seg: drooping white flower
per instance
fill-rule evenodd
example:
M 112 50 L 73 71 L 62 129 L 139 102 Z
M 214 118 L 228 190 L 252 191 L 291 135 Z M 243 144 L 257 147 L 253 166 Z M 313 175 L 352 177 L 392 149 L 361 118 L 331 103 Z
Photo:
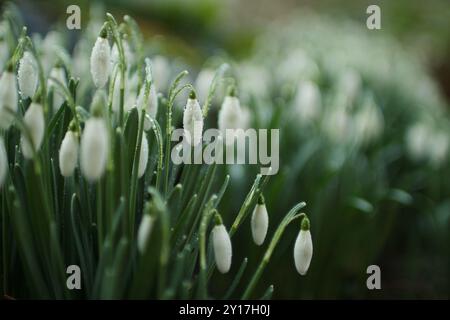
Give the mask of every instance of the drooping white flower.
M 136 106 L 136 93 L 137 75 L 138 74 L 134 73 L 130 76 L 125 75 L 124 92 L 124 96 L 123 113 L 127 112 Z M 122 80 L 121 72 L 118 72 L 115 78 L 114 85 L 113 93 L 112 110 L 116 113 L 120 113 L 120 105 L 121 83 L 121 78 Z
M 144 174 L 147 166 L 149 150 L 148 141 L 145 133 L 143 133 L 142 138 L 141 144 L 139 161 L 138 172 L 138 178 L 141 178 Z
M 57 85 L 56 86 L 55 82 L 50 79 L 48 85 L 49 89 L 53 89 L 53 109 L 55 113 L 59 108 L 60 108 L 63 103 L 65 99 L 64 93 L 63 93 L 61 88 Z M 63 67 L 57 66 L 56 66 L 51 70 L 50 74 L 50 78 L 54 78 L 64 85 L 67 85 L 66 80 L 66 75 Z
M 155 219 L 152 215 L 148 213 L 144 213 L 141 222 L 139 226 L 137 238 L 137 244 L 139 252 L 142 253 L 144 252 L 147 246 L 149 238 L 150 238 L 154 223 Z
M 127 68 L 128 68 L 133 65 L 134 61 L 134 55 L 128 42 L 126 39 L 122 40 L 122 46 L 124 51 L 124 55 L 125 61 Z M 112 65 L 113 66 L 118 64 L 120 60 L 120 56 L 118 47 L 116 43 L 114 43 L 111 52 L 111 56 L 110 60 Z
M 230 270 L 232 258 L 232 247 L 230 238 L 228 233 L 225 227 L 222 222 L 221 218 L 217 213 L 216 217 L 216 224 L 212 230 L 213 242 L 214 255 L 216 264 L 218 269 L 222 274 L 226 273 Z
M 3 137 L 0 137 L 0 189 L 3 185 L 3 184 L 5 181 L 8 170 L 8 162 L 7 155 L 4 143 Z
M 16 79 L 15 75 L 12 73 L 12 69 L 11 67 L 3 73 L 0 79 L 0 127 L 6 131 L 10 126 L 14 120 L 14 115 L 10 112 L 17 113 L 18 105 L 18 97 Z
M 354 101 L 358 95 L 361 89 L 362 83 L 361 77 L 359 73 L 353 69 L 349 68 L 343 71 L 340 75 L 338 82 L 338 90 L 344 97 L 346 101 L 347 105 L 351 107 Z
M 309 268 L 312 257 L 313 251 L 313 247 L 311 235 L 309 228 L 310 226 L 309 219 L 306 217 L 304 217 L 301 224 L 301 229 L 297 237 L 294 248 L 294 259 L 296 268 L 300 275 L 305 275 Z
M 29 51 L 25 51 L 19 63 L 18 74 L 18 82 L 20 91 L 23 98 L 33 97 L 35 93 L 37 87 L 38 81 L 38 71 L 36 62 L 33 56 Z
M 319 89 L 316 84 L 310 81 L 301 81 L 298 86 L 297 91 L 295 98 L 295 110 L 299 117 L 300 123 L 307 123 L 313 120 L 320 114 L 321 110 L 321 97 Z
M 221 132 L 224 137 L 226 137 L 226 129 L 239 129 L 243 128 L 243 120 L 242 111 L 240 105 L 239 99 L 235 96 L 235 92 L 234 88 L 230 88 L 228 93 L 223 102 L 220 110 L 218 116 L 218 128 Z M 232 139 L 225 139 L 226 146 L 234 143 L 234 134 Z
M 39 150 L 43 140 L 45 128 L 45 123 L 43 109 L 42 105 L 38 103 L 32 102 L 29 107 L 25 114 L 23 119 L 27 133 L 28 134 L 22 134 L 21 141 L 21 147 L 24 157 L 29 159 L 33 157 L 34 153 Z
M 152 69 L 153 77 L 155 81 L 158 91 L 159 92 L 163 92 L 168 88 L 171 74 L 171 70 L 170 65 L 168 59 L 163 56 L 157 55 L 152 58 Z
M 428 153 L 428 143 L 432 135 L 431 130 L 428 125 L 423 122 L 418 122 L 408 129 L 405 137 L 407 150 L 410 156 L 414 160 L 421 160 L 427 157 Z
M 105 171 L 109 152 L 109 143 L 107 127 L 103 118 L 99 117 L 92 117 L 86 121 L 85 127 L 81 138 L 80 155 L 80 164 L 83 175 L 90 181 L 96 181 L 101 178 Z
M 68 130 L 65 135 L 60 147 L 59 154 L 59 165 L 61 173 L 64 177 L 68 177 L 72 175 L 77 165 L 79 148 L 79 143 L 78 136 L 76 132 L 72 130 Z
M 269 220 L 267 211 L 263 196 L 261 194 L 255 207 L 252 215 L 251 222 L 251 226 L 252 236 L 255 244 L 259 246 L 263 244 L 267 233 Z
M 146 113 L 153 119 L 156 119 L 156 117 L 158 109 L 158 99 L 155 87 L 153 84 L 150 87 L 149 94 L 147 98 L 147 104 L 145 104 L 145 87 L 143 86 L 140 90 L 136 103 L 138 110 L 142 110 L 145 106 Z M 151 122 L 146 119 L 144 121 L 144 130 L 147 131 L 151 129 Z M 139 115 L 141 114 L 139 111 Z
M 202 140 L 203 126 L 203 116 L 201 108 L 195 95 L 194 91 L 192 91 L 188 99 L 184 110 L 183 117 L 183 124 L 184 132 L 186 139 L 189 144 L 194 146 L 199 144 Z
M 97 88 L 101 88 L 104 87 L 109 77 L 111 66 L 111 51 L 109 43 L 107 37 L 107 32 L 103 29 L 99 37 L 98 37 L 92 50 L 90 61 L 91 73 L 94 83 Z
M 354 118 L 354 134 L 356 139 L 363 144 L 369 143 L 379 137 L 383 130 L 384 125 L 383 116 L 377 105 L 375 103 L 371 98 L 367 98 L 360 110 L 357 111 Z
M 212 69 L 207 68 L 201 70 L 198 75 L 195 82 L 195 86 L 198 97 L 198 99 L 202 104 L 205 103 L 210 87 L 215 75 L 215 71 Z

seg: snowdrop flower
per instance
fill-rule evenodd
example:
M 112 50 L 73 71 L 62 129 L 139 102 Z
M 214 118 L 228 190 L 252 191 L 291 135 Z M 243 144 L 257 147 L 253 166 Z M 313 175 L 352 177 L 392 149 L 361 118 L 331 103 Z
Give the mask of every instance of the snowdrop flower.
M 80 160 L 81 170 L 83 174 L 89 181 L 93 182 L 98 180 L 101 178 L 105 171 L 109 153 L 109 141 L 107 127 L 105 121 L 101 116 L 101 112 L 102 104 L 98 98 L 91 108 L 93 111 L 93 117 L 87 120 L 84 129 L 81 139 L 80 153 Z
M 295 98 L 295 109 L 299 117 L 300 123 L 306 123 L 311 121 L 319 115 L 321 111 L 321 97 L 319 89 L 316 84 L 310 81 L 301 81 L 298 86 L 297 91 Z
M 18 76 L 18 82 L 20 91 L 23 98 L 33 97 L 35 93 L 37 87 L 38 81 L 38 73 L 36 61 L 31 53 L 27 51 L 25 51 L 19 63 Z
M 2 75 L 0 79 L 0 128 L 7 130 L 10 126 L 14 120 L 14 116 L 9 112 L 17 112 L 18 106 L 18 99 L 16 79 L 12 69 L 12 65 L 10 65 L 6 71 Z
M 4 143 L 3 137 L 0 137 L 0 189 L 3 185 L 3 184 L 5 181 L 8 170 L 8 162 L 7 155 Z
M 418 122 L 408 129 L 406 133 L 406 138 L 405 136 L 407 150 L 410 156 L 414 160 L 420 160 L 426 157 L 428 153 L 428 144 L 431 135 L 431 131 L 425 123 L 420 123 Z
M 101 31 L 100 36 L 98 37 L 92 50 L 90 61 L 91 73 L 94 83 L 97 88 L 101 88 L 104 87 L 109 77 L 111 64 L 110 49 L 109 43 L 107 37 L 107 31 L 105 26 Z
M 356 113 L 354 120 L 354 135 L 357 140 L 363 144 L 369 143 L 378 137 L 379 137 L 383 130 L 384 123 L 382 114 L 372 99 L 368 99 L 363 105 L 361 109 Z
M 313 248 L 310 230 L 310 226 L 309 219 L 305 216 L 302 221 L 301 225 L 301 229 L 297 237 L 294 248 L 294 259 L 296 268 L 300 275 L 305 275 L 309 268 L 312 257 L 313 252 Z
M 22 134 L 21 141 L 21 147 L 24 157 L 28 159 L 32 158 L 35 152 L 39 150 L 43 140 L 45 127 L 43 108 L 41 104 L 34 102 L 32 102 L 29 107 L 24 116 L 24 123 L 27 134 Z
M 61 92 L 61 88 L 59 88 L 50 78 L 48 86 L 48 87 L 53 89 L 53 109 L 55 113 L 61 106 L 65 100 L 65 97 L 63 92 Z M 64 85 L 66 85 L 66 75 L 63 67 L 61 66 L 56 66 L 51 70 L 50 75 L 51 76 L 49 77 L 54 78 L 60 82 Z
M 142 110 L 144 108 L 151 119 L 156 119 L 156 117 L 158 109 L 158 99 L 155 87 L 153 84 L 150 87 L 150 89 L 149 94 L 147 98 L 147 102 L 145 105 L 145 87 L 143 86 L 140 90 L 136 103 L 138 110 Z M 150 119 L 145 118 L 144 123 L 144 130 L 147 131 L 151 129 L 152 125 Z M 140 111 L 138 115 L 141 115 Z
M 225 227 L 219 214 L 216 214 L 215 219 L 215 226 L 212 231 L 213 241 L 213 245 L 215 260 L 218 269 L 222 274 L 226 273 L 230 270 L 232 257 L 232 247 L 230 238 L 228 233 Z
M 73 125 L 66 133 L 61 144 L 59 152 L 59 165 L 61 173 L 64 177 L 68 177 L 72 176 L 77 164 L 78 159 L 79 145 L 78 135 Z
M 349 131 L 350 117 L 346 109 L 343 105 L 336 105 L 332 107 L 331 105 L 332 109 L 327 111 L 323 120 L 322 127 L 323 132 L 327 135 L 330 140 L 336 143 L 345 142 L 349 137 Z
M 259 197 L 258 202 L 255 207 L 252 215 L 251 222 L 251 226 L 252 236 L 254 241 L 256 245 L 261 246 L 264 241 L 267 233 L 269 220 L 264 198 L 261 193 Z
M 194 91 L 191 91 L 184 110 L 183 117 L 183 126 L 186 139 L 189 144 L 194 146 L 200 143 L 202 139 L 203 125 L 203 116 L 202 111 L 197 99 Z
M 170 79 L 171 71 L 169 61 L 164 57 L 159 55 L 152 57 L 152 69 L 153 77 L 157 86 L 157 88 L 159 92 L 164 91 L 168 88 Z
M 210 87 L 215 75 L 215 71 L 211 69 L 207 68 L 200 71 L 197 77 L 195 82 L 195 86 L 199 101 L 204 104 L 206 100 L 209 92 Z
M 349 68 L 344 71 L 340 76 L 338 80 L 338 85 L 339 91 L 343 94 L 346 99 L 347 105 L 351 106 L 359 93 L 362 85 L 362 81 L 359 73 L 354 70 Z
M 141 222 L 139 226 L 137 238 L 137 244 L 139 252 L 142 253 L 144 252 L 147 246 L 154 224 L 155 218 L 149 211 L 150 204 L 147 203 L 142 218 Z
M 143 133 L 142 138 L 141 144 L 139 161 L 138 170 L 138 178 L 141 178 L 144 174 L 147 166 L 148 160 L 149 150 L 148 141 L 145 133 Z
M 127 67 L 127 70 L 134 62 L 134 56 L 129 44 L 127 40 L 123 38 L 122 43 L 122 44 L 124 52 L 125 63 Z M 114 43 L 111 52 L 111 56 L 110 60 L 112 65 L 112 67 L 116 65 L 120 62 L 120 57 L 118 47 L 116 43 Z
M 221 132 L 224 137 L 226 137 L 226 129 L 237 129 L 242 128 L 243 124 L 242 122 L 243 118 L 239 100 L 235 95 L 235 90 L 232 86 L 224 100 L 218 115 L 218 128 Z M 231 142 L 229 139 L 225 139 L 226 146 L 235 143 L 233 138 Z

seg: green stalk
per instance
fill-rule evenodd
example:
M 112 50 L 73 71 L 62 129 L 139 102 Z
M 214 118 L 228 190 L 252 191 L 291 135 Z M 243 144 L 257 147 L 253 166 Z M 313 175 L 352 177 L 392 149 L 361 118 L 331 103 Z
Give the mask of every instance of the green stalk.
M 293 221 L 298 218 L 305 216 L 303 213 L 296 215 L 297 212 L 307 205 L 304 201 L 295 206 L 289 211 L 280 224 L 276 230 L 274 235 L 266 251 L 262 260 L 253 276 L 250 281 L 242 297 L 243 300 L 248 299 L 261 276 L 265 268 L 270 260 L 272 254 L 274 250 L 285 230 L 288 225 Z

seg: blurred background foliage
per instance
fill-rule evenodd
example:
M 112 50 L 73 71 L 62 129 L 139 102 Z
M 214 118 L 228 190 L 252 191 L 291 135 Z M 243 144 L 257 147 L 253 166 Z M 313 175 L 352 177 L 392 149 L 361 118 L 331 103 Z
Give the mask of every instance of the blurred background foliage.
M 431 0 L 427 1 L 350 1 L 190 0 L 32 1 L 15 1 L 30 31 L 44 34 L 57 25 L 67 37 L 66 42 L 70 52 L 91 18 L 101 20 L 104 9 L 118 16 L 127 14 L 136 19 L 146 39 L 149 55 L 169 56 L 172 72 L 182 66 L 190 69 L 193 83 L 199 71 L 215 67 L 224 60 L 233 66 L 231 74 L 238 82 L 242 102 L 253 116 L 250 125 L 265 128 L 281 128 L 280 173 L 271 179 L 264 193 L 271 219 L 269 233 L 273 232 L 283 212 L 302 199 L 308 203 L 307 211 L 311 218 L 315 253 L 308 276 L 300 277 L 295 272 L 292 259 L 292 245 L 298 229 L 293 228 L 285 235 L 264 275 L 260 291 L 275 283 L 274 298 L 448 298 L 450 289 L 450 166 L 446 154 L 426 157 L 415 157 L 408 154 L 408 134 L 417 123 L 439 131 L 438 135 L 427 136 L 423 145 L 432 144 L 439 135 L 446 135 L 447 144 L 438 144 L 434 150 L 448 149 L 448 99 L 450 93 L 450 7 L 448 1 Z M 223 171 L 231 172 L 232 182 L 221 209 L 228 224 L 235 215 L 258 168 L 231 167 Z M 299 83 L 312 83 L 320 90 L 322 110 L 318 118 L 303 124 L 295 108 Z M 366 103 L 372 103 L 381 115 L 381 132 L 367 141 L 354 141 L 359 110 L 363 110 Z M 234 269 L 247 256 L 252 269 L 265 249 L 253 246 L 249 230 L 240 230 L 235 239 Z M 82 31 L 65 32 L 66 6 L 78 4 L 82 11 Z M 366 7 L 377 3 L 382 9 L 382 31 L 368 31 L 365 27 Z M 377 263 L 382 269 L 382 291 L 369 291 L 366 287 L 366 266 Z M 331 110 L 340 103 L 346 105 L 344 132 L 336 131 L 337 123 Z M 342 91 L 350 90 L 353 84 L 359 92 L 349 101 L 342 102 Z M 212 293 L 231 281 L 230 274 L 212 284 Z M 218 99 L 212 116 L 217 114 Z

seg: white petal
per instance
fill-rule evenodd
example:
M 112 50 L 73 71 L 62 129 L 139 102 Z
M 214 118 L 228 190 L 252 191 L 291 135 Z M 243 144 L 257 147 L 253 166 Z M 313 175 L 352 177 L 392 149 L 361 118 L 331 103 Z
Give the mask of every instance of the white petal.
M 187 103 L 184 110 L 183 119 L 183 127 L 185 131 L 185 136 L 188 143 L 195 146 L 200 143 L 202 139 L 203 127 L 203 116 L 202 111 L 198 102 L 196 99 L 188 99 Z
M 19 87 L 22 97 L 26 98 L 29 97 L 33 97 L 35 93 L 37 87 L 38 81 L 38 74 L 37 65 L 33 56 L 31 53 L 26 51 L 21 59 L 19 64 L 18 75 L 18 79 Z
M 138 232 L 137 238 L 137 242 L 138 248 L 141 253 L 144 252 L 151 234 L 152 229 L 154 224 L 154 219 L 151 215 L 147 214 L 144 214 L 141 221 Z
M 251 222 L 251 227 L 253 239 L 256 245 L 261 245 L 264 241 L 267 233 L 269 220 L 267 210 L 265 204 L 257 204 L 253 212 Z
M 14 74 L 5 70 L 0 79 L 0 128 L 7 130 L 14 120 L 14 116 L 9 112 L 10 111 L 17 112 L 18 106 L 18 97 L 16 79 Z M 8 112 L 6 109 L 10 110 Z
M 230 238 L 226 229 L 223 224 L 221 225 L 217 225 L 213 228 L 212 232 L 213 236 L 213 242 L 214 254 L 216 263 L 218 270 L 222 273 L 227 273 L 230 269 L 231 265 L 232 253 L 232 247 Z
M 91 181 L 96 181 L 102 176 L 106 168 L 109 150 L 107 129 L 104 120 L 100 118 L 91 118 L 86 122 L 81 141 L 81 153 L 80 158 L 81 170 L 86 178 Z
M 141 178 L 144 174 L 147 166 L 148 160 L 148 151 L 149 153 L 148 142 L 145 133 L 142 136 L 141 148 L 140 153 L 139 161 L 138 174 L 138 178 Z
M 66 177 L 68 177 L 72 175 L 77 164 L 78 156 L 79 144 L 78 139 L 75 132 L 69 130 L 67 131 L 63 140 L 61 146 L 59 153 L 59 163 L 61 174 Z
M 44 136 L 45 125 L 43 109 L 42 105 L 33 102 L 29 107 L 24 116 L 24 124 L 27 129 L 29 136 L 22 134 L 21 141 L 21 146 L 24 157 L 29 159 L 33 157 L 33 148 L 36 153 L 39 150 Z M 28 139 L 31 138 L 31 141 Z
M 110 53 L 110 47 L 107 38 L 98 37 L 94 46 L 92 50 L 90 61 L 91 72 L 95 86 L 98 88 L 104 87 L 109 77 L 111 65 L 110 60 L 111 60 Z
M 301 230 L 299 233 L 295 243 L 294 250 L 294 259 L 296 268 L 300 275 L 305 275 L 309 267 L 312 257 L 313 251 L 313 247 L 312 243 L 311 234 L 309 230 Z
M 4 138 L 0 137 L 0 187 L 2 187 L 6 177 L 6 175 L 8 171 L 8 162 L 7 155 L 3 139 Z

